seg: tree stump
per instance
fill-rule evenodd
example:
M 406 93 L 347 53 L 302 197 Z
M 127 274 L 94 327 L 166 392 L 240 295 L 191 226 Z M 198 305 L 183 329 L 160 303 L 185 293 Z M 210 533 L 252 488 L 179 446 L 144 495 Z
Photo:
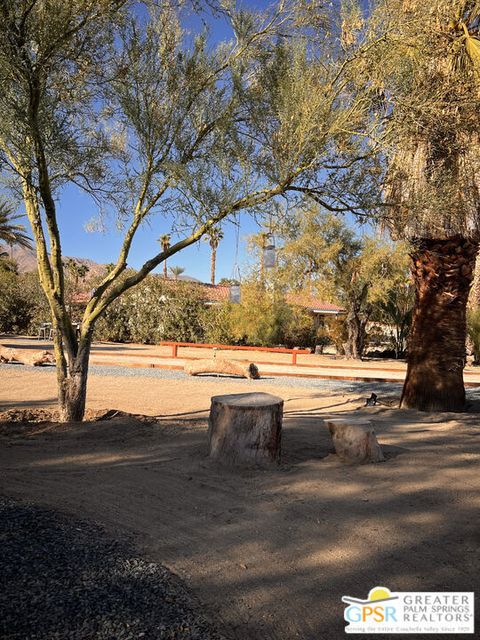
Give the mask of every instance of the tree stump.
M 381 447 L 378 442 L 373 428 L 369 420 L 360 420 L 346 416 L 345 418 L 339 418 L 325 419 L 325 422 L 329 429 L 336 453 L 342 462 L 350 464 L 362 464 L 370 462 L 380 462 L 385 460 Z
M 281 437 L 283 410 L 283 399 L 266 393 L 245 393 L 212 397 L 209 424 L 209 457 L 231 464 L 266 464 L 279 462 L 281 449 Z
M 247 363 L 235 362 L 220 358 L 209 359 L 197 360 L 191 363 L 185 364 L 184 371 L 191 376 L 210 373 L 215 374 L 231 375 L 253 379 L 259 379 L 258 367 L 252 363 Z

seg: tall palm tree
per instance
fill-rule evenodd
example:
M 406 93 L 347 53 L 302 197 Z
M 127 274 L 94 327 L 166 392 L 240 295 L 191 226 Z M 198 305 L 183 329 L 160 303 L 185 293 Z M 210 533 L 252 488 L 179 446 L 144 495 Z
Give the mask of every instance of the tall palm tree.
M 170 244 L 171 238 L 170 234 L 164 234 L 157 240 L 160 244 L 162 251 L 163 252 L 167 251 L 170 247 Z M 168 276 L 167 264 L 167 260 L 165 259 L 163 263 L 163 275 L 166 280 Z
M 169 267 L 170 272 L 173 276 L 175 280 L 178 280 L 179 276 L 183 273 L 184 273 L 185 269 L 182 267 L 179 266 Z
M 16 222 L 24 216 L 15 214 L 10 204 L 5 201 L 0 201 L 0 240 L 11 246 L 16 245 L 30 249 L 32 248 L 32 243 L 26 232 L 25 226 Z
M 205 238 L 209 243 L 211 250 L 211 284 L 215 286 L 216 264 L 216 255 L 218 247 L 220 242 L 224 236 L 223 231 L 219 228 L 214 227 L 210 230 Z
M 372 20 L 373 40 L 382 34 L 381 44 L 371 49 L 370 64 L 364 61 L 370 87 L 386 106 L 386 126 L 383 130 L 388 166 L 385 184 L 388 223 L 395 236 L 408 239 L 411 244 L 412 271 L 416 294 L 411 331 L 408 342 L 408 368 L 401 401 L 402 406 L 426 410 L 462 410 L 466 404 L 463 374 L 466 332 L 466 306 L 480 239 L 480 0 L 436 0 L 429 2 L 410 0 L 379 0 Z
M 74 289 L 74 293 L 77 293 L 78 289 L 79 281 L 84 279 L 90 269 L 86 264 L 79 262 L 69 257 L 64 264 L 65 268 L 73 279 Z

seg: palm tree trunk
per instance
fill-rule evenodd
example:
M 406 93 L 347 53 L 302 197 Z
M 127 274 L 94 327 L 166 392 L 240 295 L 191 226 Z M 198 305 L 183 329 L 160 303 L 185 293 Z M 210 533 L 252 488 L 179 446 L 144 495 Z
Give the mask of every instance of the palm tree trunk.
M 211 255 L 211 283 L 214 287 L 215 283 L 215 279 L 216 263 L 216 250 L 212 248 Z
M 412 272 L 415 285 L 416 297 L 411 330 L 408 341 L 408 369 L 401 400 L 401 406 L 426 411 L 462 411 L 465 407 L 465 390 L 463 380 L 463 370 L 465 361 L 466 321 L 466 308 L 479 244 L 458 235 L 447 240 L 420 239 L 412 253 Z
M 167 266 L 167 262 L 165 258 L 163 265 L 163 275 L 166 280 L 168 276 Z

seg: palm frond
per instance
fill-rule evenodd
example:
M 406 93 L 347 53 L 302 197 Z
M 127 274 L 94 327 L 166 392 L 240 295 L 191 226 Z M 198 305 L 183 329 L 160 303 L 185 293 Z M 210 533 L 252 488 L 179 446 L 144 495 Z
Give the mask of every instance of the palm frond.
M 28 249 L 32 249 L 32 239 L 27 235 L 25 226 L 16 222 L 24 217 L 23 215 L 15 213 L 11 204 L 5 200 L 0 202 L 0 240 L 10 245 L 17 245 Z

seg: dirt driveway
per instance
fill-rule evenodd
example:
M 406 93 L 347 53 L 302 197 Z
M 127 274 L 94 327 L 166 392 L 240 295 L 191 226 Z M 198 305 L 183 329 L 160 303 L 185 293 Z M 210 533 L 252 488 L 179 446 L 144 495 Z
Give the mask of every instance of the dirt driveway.
M 206 457 L 206 420 L 191 416 L 187 419 L 168 417 L 150 424 L 121 416 L 105 422 L 62 427 L 2 428 L 0 436 L 1 493 L 57 508 L 104 524 L 111 530 L 133 533 L 146 557 L 163 563 L 182 577 L 195 590 L 228 637 L 244 640 L 312 640 L 345 638 L 341 595 L 365 597 L 372 586 L 382 585 L 394 590 L 437 591 L 480 591 L 479 485 L 480 433 L 478 415 L 422 415 L 408 411 L 370 410 L 380 441 L 386 445 L 387 463 L 357 467 L 342 466 L 329 454 L 330 442 L 318 412 L 295 409 L 286 414 L 282 465 L 274 470 L 230 471 L 215 465 Z

